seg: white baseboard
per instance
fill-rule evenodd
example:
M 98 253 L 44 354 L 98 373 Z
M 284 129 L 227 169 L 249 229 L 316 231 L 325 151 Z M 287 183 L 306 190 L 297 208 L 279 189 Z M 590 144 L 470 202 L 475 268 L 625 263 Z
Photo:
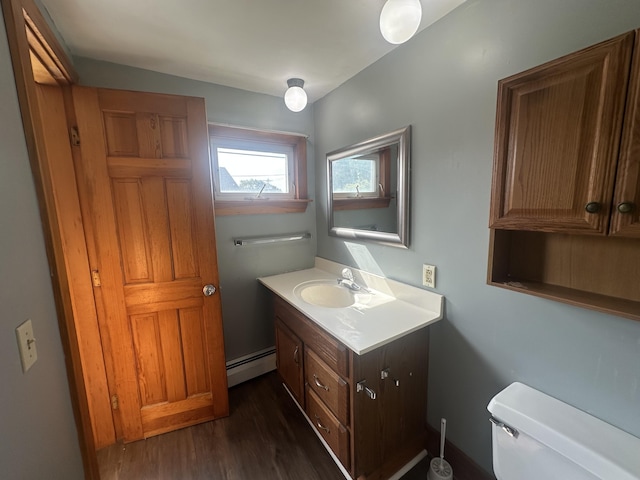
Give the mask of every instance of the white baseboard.
M 247 381 L 276 369 L 276 359 L 275 346 L 267 349 L 257 352 L 226 362 L 228 382 L 228 387 L 232 387 L 241 383 Z

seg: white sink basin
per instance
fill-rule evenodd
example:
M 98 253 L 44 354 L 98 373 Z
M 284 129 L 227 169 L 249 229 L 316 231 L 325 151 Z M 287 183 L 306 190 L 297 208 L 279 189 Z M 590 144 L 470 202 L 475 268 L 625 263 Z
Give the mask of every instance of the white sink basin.
M 353 293 L 346 287 L 337 284 L 337 281 L 322 280 L 303 282 L 294 288 L 294 294 L 306 303 L 316 306 L 332 308 L 346 308 L 356 303 L 356 299 Z

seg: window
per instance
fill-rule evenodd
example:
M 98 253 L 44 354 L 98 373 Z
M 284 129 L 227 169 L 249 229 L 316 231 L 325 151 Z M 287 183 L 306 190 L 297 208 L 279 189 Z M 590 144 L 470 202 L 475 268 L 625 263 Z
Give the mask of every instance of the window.
M 209 125 L 215 206 L 216 214 L 221 215 L 301 212 L 305 210 L 308 202 L 307 196 L 306 161 L 306 138 L 301 136 L 252 130 L 239 128 Z
M 333 163 L 332 174 L 332 182 L 334 198 L 349 198 L 378 197 L 380 186 L 379 173 L 380 161 L 378 153 L 366 155 L 350 157 L 338 160 Z
M 396 176 L 396 160 L 398 156 L 397 146 L 393 145 L 375 149 L 364 154 L 333 158 L 330 162 L 330 171 L 333 211 L 379 208 L 386 208 L 390 205 L 391 195 L 392 178 Z

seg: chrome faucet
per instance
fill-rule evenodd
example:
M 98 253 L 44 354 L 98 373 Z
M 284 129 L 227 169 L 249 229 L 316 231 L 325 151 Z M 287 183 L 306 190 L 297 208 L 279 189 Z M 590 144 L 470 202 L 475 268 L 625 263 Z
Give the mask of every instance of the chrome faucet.
M 347 287 L 353 291 L 359 291 L 363 290 L 368 292 L 368 289 L 362 287 L 355 282 L 352 270 L 348 268 L 344 268 L 341 273 L 342 273 L 342 278 L 338 278 L 337 281 L 339 285 L 343 285 Z

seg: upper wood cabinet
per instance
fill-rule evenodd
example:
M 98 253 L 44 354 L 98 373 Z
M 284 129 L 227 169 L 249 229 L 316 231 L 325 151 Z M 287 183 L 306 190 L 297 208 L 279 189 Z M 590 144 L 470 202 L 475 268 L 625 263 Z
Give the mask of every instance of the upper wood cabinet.
M 611 233 L 640 237 L 640 222 L 638 215 L 640 139 L 640 109 L 637 104 L 640 97 L 640 55 L 635 32 L 631 32 L 499 81 L 490 228 L 500 229 L 607 235 L 611 222 Z M 633 63 L 629 88 L 630 67 Z
M 499 82 L 490 222 L 491 229 L 488 284 L 631 318 L 640 321 L 640 154 L 640 30 L 636 30 L 505 79 Z

